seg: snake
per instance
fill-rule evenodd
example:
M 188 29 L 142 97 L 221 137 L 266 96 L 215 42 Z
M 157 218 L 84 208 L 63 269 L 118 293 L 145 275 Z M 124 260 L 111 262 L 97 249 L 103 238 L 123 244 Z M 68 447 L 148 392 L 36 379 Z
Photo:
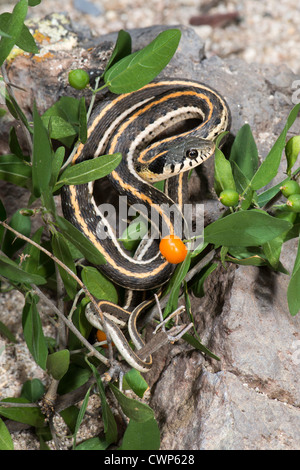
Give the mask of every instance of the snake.
M 182 237 L 185 225 L 182 212 L 183 198 L 187 173 L 210 158 L 215 153 L 215 142 L 218 135 L 230 129 L 231 119 L 230 110 L 226 101 L 217 91 L 207 85 L 194 80 L 177 78 L 164 78 L 151 82 L 139 90 L 103 99 L 96 107 L 88 122 L 87 139 L 85 143 L 80 143 L 73 157 L 72 165 L 107 154 L 122 154 L 121 163 L 106 177 L 120 196 L 125 196 L 129 205 L 137 205 L 144 208 L 143 216 L 151 222 L 156 221 L 155 232 L 158 236 L 144 240 L 138 253 L 134 257 L 124 249 L 105 212 L 96 204 L 94 196 L 94 182 L 76 185 L 65 185 L 62 189 L 62 209 L 64 217 L 88 238 L 104 257 L 106 263 L 97 268 L 116 284 L 134 291 L 155 289 L 165 284 L 170 279 L 175 267 L 163 257 L 158 249 L 159 237 L 164 229 L 168 234 Z M 108 319 L 110 334 L 121 354 L 132 366 L 143 372 L 147 371 L 151 366 L 151 360 L 141 361 L 137 354 L 130 347 L 118 325 L 116 307 L 109 302 L 99 302 Z M 126 317 L 130 317 L 130 336 L 135 339 L 139 337 L 136 327 L 137 318 L 148 304 L 144 301 L 140 307 L 134 309 L 130 315 L 122 307 L 117 308 Z M 89 321 L 99 329 L 102 323 L 89 305 L 86 314 Z M 158 181 L 166 181 L 165 191 L 160 190 L 154 185 Z M 136 340 L 136 350 L 143 348 L 142 338 Z M 179 132 L 175 129 L 183 123 L 186 125 Z M 172 206 L 173 212 L 165 209 Z M 108 310 L 112 312 L 109 318 Z

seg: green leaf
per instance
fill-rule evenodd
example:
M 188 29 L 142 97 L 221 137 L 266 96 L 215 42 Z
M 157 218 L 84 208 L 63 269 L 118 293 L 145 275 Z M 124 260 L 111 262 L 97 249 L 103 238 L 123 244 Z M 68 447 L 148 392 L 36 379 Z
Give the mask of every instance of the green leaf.
M 238 257 L 226 256 L 225 261 L 227 261 L 236 264 L 250 266 L 248 265 L 257 266 L 262 266 L 267 265 L 267 262 L 265 258 L 260 254 L 256 254 L 246 257 Z
M 72 391 L 78 388 L 87 382 L 91 374 L 90 369 L 81 367 L 71 362 L 69 368 L 67 372 L 60 381 L 58 389 L 58 393 L 61 395 Z
M 104 427 L 105 438 L 105 442 L 109 444 L 116 442 L 118 437 L 118 432 L 116 422 L 112 412 L 108 404 L 106 399 L 104 387 L 99 373 L 92 363 L 86 360 L 90 367 L 96 380 L 99 393 L 101 401 L 102 411 L 102 415 Z
M 258 152 L 256 144 L 249 124 L 245 124 L 238 132 L 236 136 L 232 146 L 229 160 L 236 163 L 239 168 L 244 176 L 250 181 L 257 169 L 258 165 Z
M 95 438 L 90 438 L 76 446 L 75 450 L 106 450 L 110 445 L 110 443 L 106 441 L 107 440 L 99 437 L 93 437 Z
M 226 257 L 226 261 L 236 264 L 244 266 L 266 266 L 267 264 L 266 260 L 263 258 L 256 255 L 253 256 L 248 258 L 242 259 L 237 259 L 230 257 Z
M 39 379 L 35 378 L 31 380 L 28 380 L 23 384 L 21 392 L 21 396 L 27 399 L 28 401 L 33 403 L 38 401 L 43 395 L 45 392 L 45 388 L 43 384 Z
M 89 387 L 89 388 L 87 391 L 81 406 L 79 411 L 77 419 L 74 433 L 73 438 L 73 449 L 75 448 L 76 444 L 76 439 L 79 428 L 84 417 L 85 413 L 87 407 L 90 394 L 91 387 Z
M 29 237 L 31 230 L 31 222 L 30 218 L 25 216 L 21 214 L 20 209 L 14 213 L 9 223 L 9 226 L 24 236 Z M 20 238 L 17 238 L 15 234 L 8 229 L 7 229 L 3 239 L 2 250 L 7 256 L 12 257 L 14 253 L 20 249 L 26 242 Z
M 170 296 L 168 300 L 167 304 L 164 310 L 164 318 L 176 309 L 178 305 L 178 299 L 181 285 L 189 269 L 193 252 L 189 251 L 184 261 L 177 266 L 173 275 L 169 283 L 167 288 L 166 293 L 170 292 Z
M 69 166 L 62 174 L 57 184 L 66 184 L 71 185 L 84 184 L 101 178 L 108 175 L 112 171 L 118 166 L 122 159 L 122 157 L 120 153 L 109 155 L 103 155 L 90 160 L 84 161 L 75 165 Z
M 233 176 L 235 181 L 237 190 L 241 197 L 240 208 L 243 210 L 247 210 L 250 206 L 253 200 L 256 200 L 256 192 L 252 189 L 250 180 L 245 176 L 237 165 L 235 161 L 231 162 Z
M 26 157 L 24 157 L 16 132 L 15 127 L 11 127 L 9 135 L 9 147 L 11 152 L 15 155 L 22 161 L 24 161 Z
M 0 322 L 0 334 L 6 337 L 10 342 L 17 343 L 17 339 L 16 338 L 6 325 L 1 321 Z
M 69 350 L 65 349 L 63 349 L 48 355 L 46 366 L 49 374 L 56 380 L 60 380 L 66 373 L 69 367 L 70 359 L 70 354 Z
M 8 34 L 1 30 L 0 31 L 0 36 L 7 38 L 12 38 L 12 36 Z M 1 17 L 4 15 L 3 13 L 0 17 L 0 19 L 1 21 Z
M 9 280 L 14 282 L 23 283 L 33 283 L 37 285 L 45 284 L 47 280 L 43 277 L 35 274 L 25 272 L 22 268 L 21 268 L 13 261 L 3 256 L 0 256 L 0 274 L 5 277 Z
M 23 423 L 28 424 L 35 427 L 40 427 L 44 425 L 44 417 L 38 407 L 5 407 L 0 405 L 0 415 L 6 418 Z M 7 402 L 24 404 L 25 403 L 30 403 L 25 398 L 21 397 L 16 398 L 14 397 L 9 397 L 0 401 L 0 403 Z
M 275 197 L 279 192 L 282 185 L 283 187 L 285 183 L 290 180 L 290 177 L 287 177 L 279 183 L 264 191 L 259 194 L 257 200 L 259 207 L 262 207 L 271 201 L 273 197 Z M 295 176 L 299 171 L 300 170 L 295 170 L 297 171 L 293 172 L 292 176 Z
M 155 419 L 153 418 L 141 423 L 131 419 L 124 434 L 120 450 L 160 450 L 160 433 L 158 425 Z
M 267 185 L 277 174 L 283 151 L 285 147 L 286 138 L 287 132 L 294 122 L 299 112 L 300 108 L 300 103 L 295 105 L 289 115 L 285 126 L 282 132 L 276 141 L 269 153 L 256 172 L 253 177 L 251 181 L 252 189 L 257 190 Z
M 77 306 L 77 307 L 73 313 L 72 317 L 72 321 L 75 326 L 78 330 L 83 336 L 84 338 L 88 338 L 92 330 L 92 326 L 86 318 L 85 313 L 85 307 L 89 301 L 88 297 L 83 297 L 81 301 Z M 68 346 L 69 350 L 74 350 L 82 348 L 82 344 L 79 338 L 71 331 L 69 331 L 68 340 Z
M 80 100 L 79 105 L 79 140 L 83 143 L 85 143 L 87 139 L 87 115 L 85 103 L 85 99 L 83 96 Z
M 72 243 L 83 255 L 87 260 L 93 264 L 98 265 L 105 264 L 106 262 L 104 257 L 92 243 L 77 229 L 69 222 L 65 219 L 59 216 L 58 215 L 56 220 L 61 231 L 64 237 Z
M 122 409 L 126 416 L 135 421 L 140 423 L 144 423 L 149 420 L 154 418 L 154 413 L 152 409 L 147 405 L 136 400 L 128 397 L 121 392 L 117 387 L 110 383 L 109 385 L 118 401 Z
M 55 232 L 52 237 L 52 242 L 53 254 L 61 261 L 76 275 L 76 267 L 71 255 L 69 248 L 63 236 L 59 232 Z M 77 291 L 77 281 L 62 267 L 58 264 L 58 268 L 66 290 L 68 295 L 72 300 L 75 296 Z
M 193 294 L 197 297 L 203 297 L 205 294 L 204 287 L 204 283 L 205 281 L 213 271 L 217 268 L 218 264 L 216 263 L 210 263 L 202 269 L 197 275 L 193 282 L 192 287 Z
M 236 190 L 236 186 L 234 180 L 230 163 L 225 157 L 220 149 L 216 148 L 215 155 L 215 164 L 214 187 L 217 194 L 219 196 L 221 192 L 225 189 L 229 189 Z
M 289 180 L 289 176 L 288 178 L 286 178 L 282 181 L 276 185 L 264 191 L 258 195 L 258 201 L 259 207 L 263 207 L 264 206 L 269 202 L 271 201 L 273 197 L 274 197 L 279 193 L 280 189 L 281 186 L 284 185 L 285 182 Z
M 65 153 L 65 148 L 62 146 L 57 148 L 53 157 L 52 164 L 52 172 L 50 184 L 53 189 L 57 181 L 62 165 L 64 161 Z
M 0 201 L 0 221 L 5 221 L 7 216 L 5 208 L 1 200 Z M 4 235 L 5 229 L 1 224 L 0 227 L 0 247 L 1 247 L 3 235 Z
M 146 234 L 148 230 L 147 225 L 141 220 L 133 220 L 124 231 L 121 236 L 120 241 L 122 241 L 124 248 L 130 251 L 134 250 L 138 245 L 140 241 Z
M 91 294 L 100 300 L 105 300 L 110 301 L 114 303 L 118 303 L 118 294 L 116 289 L 113 283 L 107 279 L 104 275 L 99 272 L 96 268 L 87 266 L 88 267 L 83 267 L 81 275 L 83 282 Z
M 16 43 L 17 46 L 24 51 L 33 54 L 37 54 L 39 53 L 39 49 L 30 31 L 26 25 L 24 24 L 20 35 Z
M 214 359 L 220 361 L 220 358 L 213 353 L 205 346 L 195 337 L 189 334 L 190 333 L 185 333 L 182 337 L 186 342 L 196 349 L 200 351 Z
M 15 155 L 2 155 L 0 158 L 0 179 L 14 184 L 18 186 L 25 187 L 29 188 L 30 184 L 31 173 L 32 175 L 31 167 L 22 161 Z
M 27 26 L 23 24 L 19 37 L 15 41 L 15 45 L 24 51 L 35 54 L 39 52 L 39 50 L 32 35 L 31 34 Z M 5 32 L 7 32 L 11 18 L 11 14 L 4 12 L 0 17 L 0 28 Z M 6 37 L 11 37 L 13 36 L 6 35 Z
M 46 111 L 43 115 L 42 118 L 53 116 L 58 116 L 67 121 L 71 124 L 78 124 L 79 112 L 79 100 L 73 97 L 63 96 L 49 108 Z
M 39 265 L 41 252 L 37 247 L 29 243 L 28 243 L 23 252 L 25 260 L 22 263 L 22 269 L 27 272 L 30 273 L 30 272 L 37 273 L 37 269 Z M 35 232 L 31 238 L 32 241 L 38 244 L 40 244 L 43 231 L 44 231 L 44 227 L 42 226 Z
M 33 148 L 32 176 L 33 184 L 33 191 L 35 196 L 38 197 L 42 194 L 49 192 L 50 186 L 49 186 L 52 170 L 52 151 L 47 132 L 39 115 L 35 103 L 33 113 L 34 125 Z
M 39 5 L 41 2 L 41 0 L 28 0 L 28 4 L 31 8 L 32 7 Z
M 48 353 L 47 343 L 44 335 L 40 318 L 37 308 L 37 301 L 35 296 L 27 295 L 25 299 L 25 303 L 22 314 L 22 320 L 23 332 L 26 343 L 29 350 L 37 364 L 44 370 L 46 369 L 46 364 Z
M 261 245 L 273 239 L 291 228 L 292 224 L 289 222 L 275 218 L 262 211 L 253 210 L 247 211 L 240 211 L 229 215 L 212 223 L 204 229 L 204 235 L 205 241 L 213 244 L 227 246 L 256 246 Z
M 10 16 L 9 21 L 5 28 L 5 32 L 12 37 L 2 37 L 0 41 L 0 66 L 1 66 L 9 54 L 11 50 L 17 41 L 22 31 L 24 22 L 26 18 L 28 7 L 27 0 L 20 0 L 15 6 L 11 15 Z
M 300 239 L 299 237 L 298 249 L 291 278 L 289 282 L 287 293 L 287 297 L 290 314 L 294 316 L 299 312 L 300 308 L 300 288 L 299 290 L 300 282 Z
M 300 150 L 300 136 L 298 135 L 290 138 L 286 144 L 285 148 L 285 152 L 287 161 L 287 174 L 290 175 L 292 167 L 293 167 L 297 160 Z
M 149 387 L 147 383 L 143 377 L 140 372 L 135 369 L 131 369 L 130 371 L 126 373 L 123 379 L 123 387 L 126 384 L 133 390 L 135 394 L 141 398 L 143 398 L 144 394 L 148 389 Z
M 130 34 L 123 30 L 120 30 L 118 34 L 117 40 L 113 51 L 104 71 L 102 75 L 103 76 L 109 68 L 110 68 L 116 63 L 122 59 L 130 54 L 131 54 L 131 38 Z
M 14 446 L 13 441 L 9 432 L 7 428 L 2 419 L 0 419 L 0 450 L 14 450 Z
M 70 146 L 74 140 L 75 136 L 77 135 L 77 131 L 72 124 L 71 124 L 63 118 L 59 116 L 47 116 L 43 115 L 41 119 L 44 125 L 49 131 L 50 138 L 54 139 L 59 140 L 66 143 L 66 146 L 69 142 Z M 70 141 L 63 139 L 71 137 Z
M 33 133 L 32 127 L 30 125 L 24 113 L 18 103 L 12 95 L 10 94 L 6 100 L 6 105 L 11 113 L 16 119 L 20 119 L 31 134 Z
M 74 433 L 79 412 L 79 410 L 76 405 L 72 405 L 60 412 L 60 414 L 64 421 L 68 427 L 71 433 Z
M 63 96 L 43 114 L 42 119 L 45 124 L 50 127 L 50 136 L 59 140 L 67 147 L 71 147 L 75 137 L 80 131 L 83 136 L 84 130 L 84 123 L 86 119 L 84 115 L 83 110 L 86 113 L 83 99 L 79 100 L 73 97 Z M 62 123 L 62 129 L 59 128 L 59 123 Z
M 110 91 L 118 94 L 131 92 L 137 90 L 145 85 L 155 78 L 164 68 L 169 62 L 173 56 L 179 44 L 181 33 L 178 29 L 170 29 L 161 33 L 147 46 L 141 50 L 134 53 L 122 59 L 109 68 L 104 75 L 104 80 Z
M 285 241 L 289 231 L 285 231 L 277 237 L 270 241 L 266 243 L 262 246 L 264 255 L 272 267 L 272 268 L 276 270 L 281 269 L 280 257 L 282 246 Z M 296 218 L 296 214 L 289 212 L 278 212 L 275 216 L 281 220 L 285 220 L 293 224 Z
M 281 251 L 281 250 L 283 243 L 282 237 L 277 237 L 272 240 L 268 242 L 267 242 L 262 246 L 264 254 L 266 258 L 272 267 L 272 268 L 276 270 L 278 268 Z

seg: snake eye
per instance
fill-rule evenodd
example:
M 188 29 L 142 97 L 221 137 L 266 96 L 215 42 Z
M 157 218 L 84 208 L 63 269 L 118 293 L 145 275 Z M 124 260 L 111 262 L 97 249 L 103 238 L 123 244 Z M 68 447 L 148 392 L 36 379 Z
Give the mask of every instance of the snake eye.
M 198 151 L 195 149 L 188 149 L 186 153 L 186 157 L 190 159 L 196 159 L 198 156 Z

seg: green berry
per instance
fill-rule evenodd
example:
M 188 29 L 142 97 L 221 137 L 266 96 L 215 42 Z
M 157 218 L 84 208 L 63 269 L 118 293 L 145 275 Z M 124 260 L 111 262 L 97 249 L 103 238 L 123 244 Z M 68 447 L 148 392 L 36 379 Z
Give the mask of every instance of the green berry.
M 294 180 L 290 180 L 285 183 L 284 184 L 280 189 L 283 195 L 287 198 L 293 194 L 300 194 L 300 187 L 298 183 Z
M 219 199 L 224 206 L 228 207 L 237 205 L 239 201 L 239 195 L 235 190 L 229 189 L 224 189 L 220 194 Z
M 88 73 L 84 70 L 80 69 L 75 69 L 77 70 L 72 70 L 70 71 L 68 76 L 69 84 L 74 88 L 80 90 L 85 88 L 89 82 L 89 77 Z
M 293 212 L 300 213 L 300 194 L 292 194 L 288 199 L 286 204 L 289 210 Z

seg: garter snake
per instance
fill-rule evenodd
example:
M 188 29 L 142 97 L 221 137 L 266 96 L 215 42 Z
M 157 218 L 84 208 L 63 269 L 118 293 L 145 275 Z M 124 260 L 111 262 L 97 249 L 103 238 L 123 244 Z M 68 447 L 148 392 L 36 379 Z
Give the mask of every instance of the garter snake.
M 212 88 L 192 80 L 166 78 L 159 81 L 154 81 L 137 91 L 117 96 L 112 99 L 102 101 L 91 116 L 88 126 L 88 138 L 85 144 L 80 144 L 73 159 L 74 164 L 106 154 L 122 153 L 122 160 L 118 167 L 112 171 L 108 178 L 119 194 L 127 196 L 129 204 L 141 204 L 146 210 L 146 217 L 159 221 L 157 228 L 159 232 L 163 223 L 169 233 L 182 236 L 183 217 L 181 213 L 183 176 L 186 172 L 200 164 L 214 154 L 216 136 L 230 128 L 230 112 L 225 100 Z M 104 256 L 106 264 L 99 266 L 100 270 L 116 283 L 128 289 L 143 290 L 159 287 L 169 279 L 174 269 L 174 265 L 170 264 L 163 258 L 158 249 L 158 240 L 149 240 L 146 244 L 147 249 L 136 257 L 128 255 L 119 242 L 105 215 L 96 205 L 93 194 L 93 183 L 87 184 L 65 186 L 62 190 L 62 205 L 64 216 L 88 238 Z M 174 207 L 172 199 L 165 193 L 154 188 L 153 182 L 170 178 L 175 176 L 177 200 L 175 206 L 175 214 L 166 213 L 165 207 Z M 161 134 L 181 122 L 189 120 L 197 120 L 197 125 L 193 128 L 174 135 L 170 134 L 160 138 Z M 99 238 L 99 232 L 107 236 Z

